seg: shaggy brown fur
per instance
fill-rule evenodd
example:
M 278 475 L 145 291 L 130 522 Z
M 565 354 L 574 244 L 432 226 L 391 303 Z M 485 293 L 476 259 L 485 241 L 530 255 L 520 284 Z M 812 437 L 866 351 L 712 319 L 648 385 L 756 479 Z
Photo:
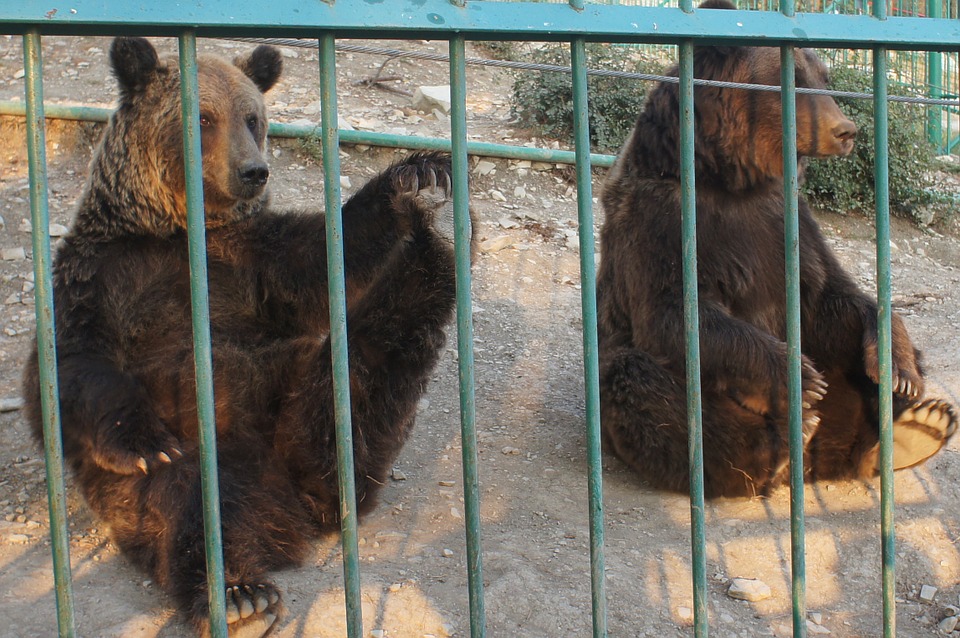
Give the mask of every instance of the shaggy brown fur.
M 119 38 L 110 51 L 122 98 L 93 160 L 91 174 L 72 228 L 56 257 L 54 279 L 64 453 L 91 508 L 110 525 L 112 536 L 124 553 L 169 592 L 202 634 L 208 629 L 188 259 L 185 219 L 179 77 L 176 61 L 161 61 L 146 39 Z M 297 564 L 307 554 L 312 538 L 339 529 L 339 505 L 333 407 L 324 218 L 322 214 L 280 213 L 267 207 L 266 122 L 262 94 L 278 80 L 282 62 L 276 49 L 260 47 L 234 64 L 204 56 L 199 61 L 199 76 L 211 324 L 227 601 L 231 632 L 259 635 L 270 631 L 281 609 L 280 595 L 265 577 L 269 571 Z M 361 516 L 374 508 L 377 491 L 413 426 L 416 406 L 439 355 L 456 296 L 451 243 L 433 228 L 449 187 L 449 158 L 435 154 L 412 155 L 371 180 L 343 206 L 357 506 Z M 42 437 L 36 356 L 24 375 L 28 412 L 37 438 Z
M 698 280 L 705 473 L 708 496 L 763 494 L 788 476 L 787 348 L 785 342 L 784 188 L 779 93 L 697 86 L 695 93 Z M 602 420 L 607 446 L 654 486 L 674 490 L 689 489 L 682 285 L 678 87 L 664 82 L 654 90 L 606 182 L 602 200 L 606 212 L 598 280 Z M 800 200 L 803 424 L 809 480 L 875 474 L 878 425 L 877 304 L 857 287 L 829 249 L 805 202 Z M 898 468 L 919 462 L 940 448 L 957 426 L 952 407 L 942 401 L 923 400 L 924 382 L 917 354 L 899 317 L 893 316 L 894 401 L 898 440 L 906 446 L 897 459 Z M 797 145 L 800 156 L 819 157 L 850 153 L 856 129 L 828 96 L 797 94 Z M 780 62 L 778 49 L 739 47 L 702 47 L 694 52 L 695 78 L 779 85 Z M 811 50 L 796 51 L 796 82 L 799 87 L 826 87 L 826 69 Z M 734 8 L 725 0 L 711 0 L 700 8 Z

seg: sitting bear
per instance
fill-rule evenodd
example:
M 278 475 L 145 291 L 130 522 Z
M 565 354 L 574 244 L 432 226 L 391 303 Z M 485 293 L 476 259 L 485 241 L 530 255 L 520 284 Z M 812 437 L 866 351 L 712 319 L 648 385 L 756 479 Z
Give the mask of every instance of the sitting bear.
M 168 592 L 201 634 L 209 632 L 186 223 L 179 73 L 176 60 L 161 60 L 148 40 L 118 37 L 109 54 L 121 98 L 92 161 L 91 172 L 71 229 L 55 257 L 54 290 L 64 453 L 88 504 L 108 525 L 121 551 Z M 324 215 L 273 211 L 267 201 L 268 168 L 264 158 L 267 124 L 262 94 L 278 82 L 282 60 L 276 48 L 261 46 L 233 63 L 202 55 L 199 61 L 200 115 L 209 278 L 209 306 L 228 621 L 231 635 L 264 635 L 277 621 L 282 602 L 266 573 L 300 563 L 317 536 L 340 529 L 333 401 Z M 360 516 L 373 510 L 377 493 L 414 423 L 415 409 L 438 359 L 455 303 L 455 269 L 451 238 L 440 231 L 451 182 L 449 156 L 416 153 L 375 177 L 345 203 L 342 209 L 357 508 Z M 28 413 L 36 438 L 42 438 L 36 354 L 24 373 Z
M 695 150 L 699 308 L 705 493 L 709 497 L 766 494 L 789 476 L 783 163 L 779 93 L 699 86 L 695 88 Z M 601 236 L 602 261 L 598 275 L 601 415 L 604 444 L 655 488 L 680 491 L 689 490 L 688 437 L 682 279 L 678 84 L 662 83 L 652 91 L 632 133 L 605 181 L 602 199 L 606 217 Z M 799 201 L 803 424 L 806 480 L 870 477 L 878 472 L 878 362 L 877 303 L 857 287 L 828 247 L 805 201 Z M 939 450 L 956 429 L 955 409 L 945 401 L 924 398 L 924 380 L 919 357 L 900 318 L 892 317 L 894 464 L 898 469 L 918 464 Z M 850 153 L 857 129 L 829 96 L 796 94 L 798 155 L 816 158 Z M 779 86 L 780 56 L 776 48 L 717 46 L 694 49 L 694 78 Z M 827 84 L 827 70 L 810 49 L 796 50 L 796 86 L 822 89 Z M 708 0 L 701 8 L 734 8 L 727 0 Z

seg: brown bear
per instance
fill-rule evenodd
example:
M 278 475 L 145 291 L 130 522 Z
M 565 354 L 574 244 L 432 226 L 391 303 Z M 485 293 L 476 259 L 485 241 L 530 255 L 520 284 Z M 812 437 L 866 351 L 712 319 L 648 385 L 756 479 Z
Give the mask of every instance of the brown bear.
M 145 38 L 117 38 L 109 53 L 121 98 L 97 150 L 73 225 L 54 259 L 54 291 L 64 454 L 89 505 L 107 524 L 121 551 L 168 592 L 201 634 L 209 630 L 199 465 L 178 68 L 176 60 L 161 60 Z M 262 635 L 276 624 L 282 600 L 266 573 L 301 562 L 316 536 L 340 529 L 333 403 L 324 215 L 271 210 L 267 200 L 268 167 L 264 159 L 267 124 L 262 94 L 278 82 L 282 60 L 276 48 L 261 46 L 232 64 L 212 56 L 199 59 L 200 112 L 209 278 L 209 297 L 228 623 L 232 635 Z M 342 207 L 357 508 L 360 515 L 370 512 L 390 467 L 413 426 L 416 407 L 439 356 L 455 303 L 455 267 L 450 238 L 438 231 L 451 182 L 449 156 L 416 153 L 373 178 Z M 29 417 L 36 438 L 42 437 L 36 355 L 24 374 Z
M 694 92 L 698 278 L 705 494 L 709 497 L 766 494 L 789 476 L 783 166 L 779 93 L 696 85 Z M 632 133 L 605 181 L 602 199 L 606 217 L 601 236 L 602 262 L 598 273 L 601 415 L 605 444 L 653 487 L 681 491 L 689 490 L 688 437 L 682 279 L 678 84 L 661 83 L 652 91 Z M 806 480 L 870 477 L 877 473 L 878 407 L 877 303 L 856 286 L 828 247 L 805 201 L 799 204 L 803 422 Z M 955 409 L 944 401 L 924 398 L 924 380 L 919 357 L 900 318 L 892 317 L 895 467 L 916 465 L 939 450 L 956 429 Z M 846 155 L 852 150 L 856 128 L 830 97 L 801 93 L 796 96 L 798 154 L 807 157 Z M 694 78 L 772 85 L 780 85 L 780 54 L 776 48 L 713 46 L 694 49 Z M 796 50 L 796 86 L 822 89 L 827 83 L 827 70 L 811 49 Z M 708 0 L 700 8 L 734 8 L 727 0 Z

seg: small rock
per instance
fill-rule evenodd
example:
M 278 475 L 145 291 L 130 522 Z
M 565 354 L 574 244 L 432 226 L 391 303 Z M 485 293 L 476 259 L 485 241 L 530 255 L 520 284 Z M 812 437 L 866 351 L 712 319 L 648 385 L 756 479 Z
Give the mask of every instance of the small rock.
M 825 635 L 832 634 L 830 630 L 820 625 L 814 623 L 807 619 L 806 624 L 809 633 L 814 634 L 820 634 Z
M 402 584 L 398 583 L 394 583 L 389 586 L 389 591 L 394 593 L 400 591 L 402 587 Z
M 30 220 L 26 218 L 22 218 L 17 229 L 21 232 L 28 233 L 32 233 L 32 226 Z
M 811 612 L 809 615 L 811 620 L 818 625 L 822 624 L 822 614 L 818 612 Z
M 495 163 L 487 160 L 480 160 L 474 168 L 474 173 L 478 175 L 485 176 L 490 174 L 494 172 L 497 166 Z
M 5 221 L 1 215 L 0 217 L 0 230 L 4 230 L 5 228 Z
M 21 293 L 15 293 L 10 294 L 4 301 L 5 304 L 10 305 L 15 304 L 22 303 Z
M 382 638 L 386 635 L 385 634 L 384 630 L 380 629 L 375 629 L 370 631 L 370 634 L 371 638 Z
M 727 624 L 734 622 L 734 618 L 728 613 L 724 613 L 720 615 L 720 621 Z
M 14 73 L 14 79 L 21 79 L 25 77 L 25 69 L 20 69 Z
M 938 628 L 941 633 L 946 634 L 952 633 L 960 624 L 960 617 L 956 616 L 949 616 L 938 622 Z
M 680 619 L 684 621 L 689 621 L 693 619 L 693 614 L 692 610 L 688 607 L 682 607 L 677 607 L 677 613 Z
M 440 111 L 445 115 L 450 113 L 451 106 L 450 85 L 441 85 L 439 86 L 422 86 L 417 88 L 414 93 L 411 100 L 413 107 L 420 111 L 429 113 L 436 109 Z
M 734 578 L 731 583 L 727 593 L 731 598 L 753 602 L 764 600 L 771 597 L 771 591 L 768 585 L 757 579 Z
M 936 595 L 938 590 L 936 587 L 928 585 L 922 585 L 919 596 L 920 599 L 926 602 L 932 602 Z
M 5 248 L 0 251 L 0 259 L 7 261 L 16 261 L 26 259 L 26 253 L 24 248 L 19 246 L 12 248 Z
M 49 235 L 52 237 L 62 237 L 68 233 L 68 228 L 63 225 L 54 223 L 49 225 Z
M 396 468 L 392 470 L 391 478 L 395 481 L 403 481 L 407 479 L 407 477 L 404 472 Z
M 340 179 L 340 184 L 341 188 L 349 189 L 352 185 L 349 176 L 341 176 Z
M 517 185 L 514 190 L 514 197 L 519 199 L 526 198 L 526 191 L 523 185 Z
M 441 553 L 443 557 L 450 557 L 454 556 L 454 552 L 450 549 L 446 548 L 444 548 Z
M 502 236 L 490 239 L 489 239 L 480 243 L 479 246 L 480 251 L 486 253 L 495 253 L 512 245 L 514 241 L 508 236 Z
M 9 534 L 6 536 L 6 540 L 11 543 L 23 544 L 29 542 L 30 539 L 28 535 L 15 533 L 16 534 Z
M 20 397 L 11 397 L 0 399 L 0 412 L 6 412 L 21 410 L 25 401 Z
M 504 446 L 501 451 L 505 455 L 519 455 L 521 451 L 517 448 L 509 446 Z
M 503 217 L 498 220 L 498 224 L 505 229 L 514 229 L 519 227 L 519 222 L 512 218 L 508 217 Z
M 450 514 L 453 518 L 458 519 L 462 519 L 462 515 L 457 508 L 451 508 L 450 510 Z
M 497 201 L 503 202 L 507 201 L 506 197 L 498 190 L 494 189 L 488 192 L 491 198 Z

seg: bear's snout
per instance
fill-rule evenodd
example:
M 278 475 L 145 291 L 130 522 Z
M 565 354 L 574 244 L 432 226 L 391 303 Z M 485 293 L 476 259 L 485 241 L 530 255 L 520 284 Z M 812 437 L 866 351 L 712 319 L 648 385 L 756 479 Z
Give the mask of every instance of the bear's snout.
M 841 153 L 839 154 L 845 155 L 849 154 L 853 148 L 855 138 L 858 131 L 856 124 L 849 119 L 843 118 L 833 127 L 832 132 L 840 147 Z
M 269 176 L 269 168 L 263 161 L 253 161 L 245 164 L 238 168 L 238 177 L 240 181 L 244 186 L 261 187 L 266 184 Z

